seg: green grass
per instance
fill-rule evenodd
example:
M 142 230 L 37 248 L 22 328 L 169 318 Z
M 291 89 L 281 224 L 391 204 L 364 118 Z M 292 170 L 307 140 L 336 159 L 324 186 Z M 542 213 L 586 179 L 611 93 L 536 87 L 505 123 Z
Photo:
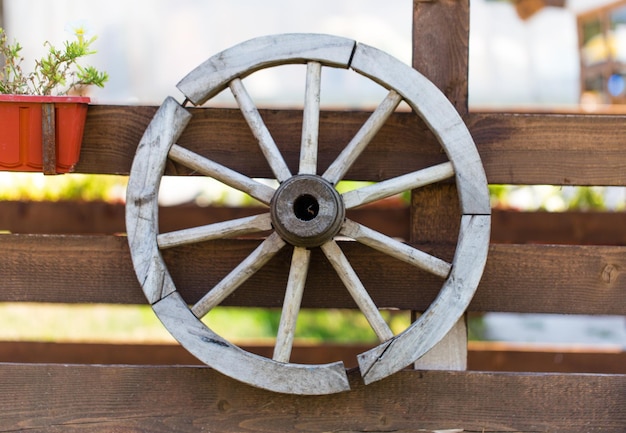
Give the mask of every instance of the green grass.
M 148 306 L 102 305 L 76 305 L 20 303 L 0 303 L 0 340 L 45 341 L 136 342 L 164 342 L 173 340 Z
M 296 338 L 312 342 L 363 343 L 376 342 L 377 338 L 364 317 L 360 312 L 334 309 L 327 310 L 304 310 L 300 312 L 296 329 Z M 209 327 L 219 334 L 233 340 L 260 339 L 270 339 L 275 337 L 279 326 L 280 312 L 275 310 L 232 308 L 217 308 L 209 314 L 205 320 Z M 383 315 L 394 332 L 400 332 L 408 326 L 410 317 L 408 312 L 403 313 L 384 311 Z
M 0 341 L 63 341 L 153 343 L 174 341 L 149 306 L 40 304 L 30 303 L 0 303 Z M 376 341 L 376 337 L 363 316 L 358 311 L 332 310 L 305 310 L 300 313 L 295 337 L 303 341 L 312 342 L 367 343 Z M 250 308 L 217 307 L 203 319 L 213 331 L 232 342 L 270 341 L 275 337 L 280 318 L 280 311 Z M 384 311 L 384 315 L 394 332 L 401 332 L 409 323 L 409 313 Z

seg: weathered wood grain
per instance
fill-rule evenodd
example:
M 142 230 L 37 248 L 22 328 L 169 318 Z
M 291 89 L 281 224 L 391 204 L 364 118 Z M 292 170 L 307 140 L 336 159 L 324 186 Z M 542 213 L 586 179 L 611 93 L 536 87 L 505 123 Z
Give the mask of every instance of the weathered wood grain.
M 237 237 L 246 234 L 264 232 L 271 230 L 271 221 L 269 213 L 262 214 L 231 220 L 180 230 L 157 234 L 157 243 L 159 248 L 164 249 L 189 244 L 217 239 Z
M 229 86 L 238 103 L 241 111 L 247 123 L 260 146 L 262 152 L 270 166 L 275 177 L 279 182 L 283 182 L 292 176 L 291 172 L 287 166 L 269 131 L 252 100 L 240 79 L 236 78 L 231 81 Z
M 293 342 L 295 336 L 297 320 L 301 307 L 301 303 L 309 267 L 311 250 L 303 247 L 294 247 L 290 267 L 289 274 L 280 319 L 279 326 L 276 335 L 276 342 L 272 359 L 281 362 L 290 362 Z
M 541 372 L 615 374 L 626 374 L 626 352 L 618 347 L 580 346 L 553 346 L 542 344 L 521 344 L 497 342 L 480 342 L 469 342 L 468 354 L 469 369 L 477 371 L 503 371 L 518 372 L 522 371 Z
M 210 310 L 219 305 L 241 285 L 251 277 L 278 253 L 287 243 L 275 232 L 264 240 L 242 261 L 237 265 L 215 285 L 206 287 L 207 292 L 192 306 L 192 312 L 199 318 L 204 317 Z
M 369 431 L 375 429 L 386 431 L 425 431 L 460 429 L 467 431 L 604 432 L 621 432 L 626 424 L 626 375 L 580 375 L 415 371 L 404 371 L 375 384 L 364 386 L 356 372 L 349 374 L 352 391 L 330 396 L 286 396 L 252 388 L 229 379 L 206 367 L 156 367 L 1 364 L 0 375 L 3 391 L 0 395 L 0 429 L 7 431 L 27 430 L 39 432 L 81 431 L 100 432 L 120 431 L 131 432 L 196 432 L 203 428 L 212 431 Z
M 321 249 L 328 260 L 350 294 L 356 304 L 364 315 L 373 330 L 381 342 L 389 341 L 394 335 L 367 291 L 343 252 L 334 240 L 321 246 Z
M 464 371 L 468 369 L 468 330 L 467 326 L 466 315 L 463 315 L 446 335 L 431 349 L 413 363 L 412 368 L 418 370 L 431 370 Z
M 626 245 L 626 212 L 574 211 L 561 213 L 501 211 L 495 210 L 492 214 L 492 242 L 503 243 L 531 243 L 554 244 L 605 245 Z
M 214 55 L 193 70 L 177 84 L 177 88 L 191 101 L 197 105 L 202 104 L 225 88 L 233 79 L 242 78 L 257 70 L 283 64 L 305 63 L 309 61 L 317 61 L 325 65 L 331 65 L 335 67 L 346 68 L 350 61 L 355 41 L 348 39 L 329 35 L 313 34 L 281 34 L 259 37 L 243 42 Z
M 238 190 L 243 192 L 265 204 L 269 205 L 275 190 L 267 185 L 260 183 L 233 170 L 226 166 L 214 162 L 182 147 L 178 145 L 174 144 L 167 155 L 163 155 L 163 159 L 167 164 L 167 157 L 172 160 L 182 164 L 197 173 L 210 177 Z M 160 180 L 161 173 L 157 179 L 152 179 L 155 183 Z
M 321 85 L 321 75 L 322 67 L 321 63 L 312 61 L 307 63 L 307 68 L 305 92 L 303 112 L 302 138 L 300 146 L 300 160 L 298 174 L 317 174 L 317 164 L 319 125 L 320 99 Z
M 626 155 L 623 150 L 623 138 L 626 134 L 626 115 L 470 113 L 465 119 L 480 154 L 489 183 L 504 184 L 622 185 L 626 185 Z M 349 178 L 381 180 L 447 161 L 434 137 L 416 116 L 408 113 L 395 113 L 388 121 L 349 172 Z M 137 144 L 157 108 L 128 106 L 95 106 L 89 108 L 80 160 L 76 167 L 78 173 L 111 173 L 128 174 Z M 268 177 L 271 173 L 240 112 L 235 109 L 190 109 L 194 116 L 180 139 L 180 144 L 209 158 L 253 177 Z M 368 118 L 368 113 L 333 111 L 321 111 L 320 116 L 319 170 L 325 170 Z M 292 172 L 297 172 L 300 146 L 287 146 L 301 141 L 302 112 L 287 110 L 259 110 Z M 168 166 L 168 174 L 187 171 L 172 164 Z M 377 167 L 377 172 L 372 175 L 370 167 Z M 250 158 L 239 158 L 246 153 Z
M 340 234 L 344 235 L 361 243 L 399 260 L 403 261 L 432 274 L 444 279 L 448 277 L 451 271 L 452 265 L 432 255 L 430 255 L 405 243 L 383 235 L 377 232 L 350 220 L 346 220 L 343 225 Z
M 413 9 L 413 67 L 430 79 L 449 99 L 461 116 L 466 116 L 468 108 L 468 88 L 469 30 L 469 17 L 470 9 L 468 0 L 441 0 L 437 1 L 415 1 Z M 448 31 L 439 31 L 444 28 Z
M 483 113 L 468 116 L 468 126 L 476 142 L 491 183 L 579 185 L 624 185 L 626 181 L 626 158 L 623 151 L 624 116 L 594 115 L 493 114 Z
M 159 109 L 144 134 L 137 149 L 137 154 L 134 159 L 127 188 L 126 213 L 126 225 L 133 264 L 147 299 L 151 304 L 175 290 L 166 268 L 161 261 L 156 241 L 156 235 L 158 231 L 158 206 L 157 202 L 160 180 L 166 164 L 164 157 L 183 131 L 191 116 L 172 98 L 168 98 Z
M 75 172 L 84 173 L 107 174 L 118 174 L 129 175 L 133 158 L 142 135 L 159 107 L 149 106 L 138 106 L 90 105 L 88 111 L 79 161 L 75 167 Z
M 454 176 L 454 169 L 452 163 L 448 162 L 420 170 L 364 187 L 352 190 L 341 195 L 345 206 L 348 209 L 367 204 L 386 198 L 417 188 L 444 180 Z
M 487 311 L 625 315 L 626 270 L 626 247 L 619 246 L 499 245 L 491 244 L 485 272 L 475 296 L 469 308 L 473 311 Z M 105 236 L 0 235 L 0 268 L 3 274 L 0 301 L 61 302 L 146 303 L 131 266 L 126 237 Z M 395 305 L 403 309 L 422 311 L 432 302 L 441 285 L 442 280 L 352 241 L 341 247 L 379 307 Z M 225 240 L 162 251 L 178 288 L 189 301 L 196 301 L 252 251 L 259 241 Z M 252 305 L 281 307 L 290 263 L 290 252 L 282 251 L 227 300 L 226 304 Z M 303 299 L 303 308 L 342 307 L 355 308 L 353 301 L 319 250 L 314 249 L 307 284 Z
M 214 307 L 218 305 L 278 253 L 286 243 L 276 232 L 272 233 L 250 254 L 215 285 L 206 287 L 206 293 L 190 309 L 189 302 L 178 293 L 158 247 L 158 189 L 169 157 L 192 169 L 214 176 L 230 185 L 247 192 L 268 205 L 274 191 L 268 187 L 175 144 L 192 115 L 171 98 L 168 98 L 159 109 L 143 135 L 134 158 L 128 183 L 126 203 L 126 223 L 130 253 L 137 278 L 147 299 L 156 314 L 171 334 L 196 357 L 222 373 L 252 385 L 277 392 L 310 395 L 335 393 L 349 389 L 343 363 L 309 366 L 280 362 L 248 353 L 218 336 L 200 320 Z M 278 181 L 284 181 L 292 176 L 270 134 L 240 80 L 236 78 L 229 83 L 248 123 Z M 270 191 L 265 197 L 250 190 Z M 163 244 L 179 244 L 178 239 Z
M 372 113 L 341 151 L 337 157 L 324 172 L 323 177 L 332 184 L 334 184 L 343 179 L 350 168 L 385 124 L 394 111 L 402 100 L 402 96 L 393 90 L 391 90 L 384 99 Z
M 447 98 L 462 118 L 468 114 L 469 14 L 469 0 L 451 1 L 446 0 L 434 2 L 414 1 L 413 6 L 413 51 L 412 66 L 431 81 Z M 459 194 L 456 185 L 430 186 L 414 189 L 411 193 L 411 219 L 409 239 L 413 241 L 440 243 L 456 243 L 459 229 L 458 215 L 464 206 L 458 202 Z M 446 338 L 448 342 L 435 347 L 432 352 L 444 354 L 440 358 L 439 368 L 459 369 L 466 366 L 466 342 L 464 321 L 459 320 L 455 326 L 456 332 L 450 332 Z M 439 34 L 444 26 L 451 30 Z M 428 360 L 419 360 L 424 362 L 428 364 Z

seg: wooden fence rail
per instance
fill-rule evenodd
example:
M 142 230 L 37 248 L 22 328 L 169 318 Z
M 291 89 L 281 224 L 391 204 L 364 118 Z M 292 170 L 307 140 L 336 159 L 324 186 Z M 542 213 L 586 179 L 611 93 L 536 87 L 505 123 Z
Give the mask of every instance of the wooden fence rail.
M 363 386 L 357 372 L 350 375 L 352 392 L 320 397 L 298 397 L 276 394 L 239 384 L 205 367 L 155 367 L 4 364 L 0 370 L 0 377 L 4 392 L 0 396 L 0 420 L 5 431 L 89 431 L 98 432 L 245 431 L 405 431 L 542 431 L 581 432 L 622 431 L 626 421 L 622 395 L 626 382 L 626 376 L 594 376 L 571 374 L 530 374 L 462 372 L 401 372 L 376 384 Z M 568 398 L 554 399 L 556 389 L 566 390 Z
M 468 345 L 468 371 L 572 373 L 626 374 L 626 353 L 618 347 L 570 346 L 552 346 L 541 344 L 470 341 Z M 200 365 L 202 363 L 180 345 L 172 343 L 59 342 L 25 341 L 0 341 L 0 362 L 22 363 L 132 365 L 150 365 L 179 366 Z M 356 356 L 372 348 L 372 344 L 306 343 L 295 342 L 290 361 L 297 363 L 310 363 L 321 364 L 342 360 L 347 368 L 357 368 Z M 273 345 L 261 341 L 255 344 L 249 343 L 241 345 L 247 351 L 267 357 L 272 357 Z
M 491 243 L 591 245 L 626 245 L 626 212 L 579 211 L 557 212 L 536 212 L 492 209 Z M 121 234 L 126 231 L 124 217 L 125 208 L 122 203 L 68 201 L 63 203 L 43 201 L 0 201 L 0 230 L 15 234 Z M 192 204 L 162 207 L 159 215 L 160 231 L 165 232 L 248 216 L 268 211 L 264 208 L 250 207 L 199 206 Z M 348 210 L 347 217 L 395 238 L 410 239 L 410 208 L 400 203 L 395 205 L 358 208 Z
M 626 134 L 626 115 L 523 114 L 503 113 L 469 113 L 465 119 L 479 151 L 490 184 L 622 185 L 626 183 L 626 156 L 623 151 L 623 138 Z M 76 172 L 128 174 L 137 144 L 157 107 L 92 106 L 89 112 L 80 161 L 76 168 Z M 400 113 L 392 116 L 349 173 L 350 178 L 365 180 L 378 180 L 441 162 L 445 159 L 434 137 L 414 115 Z M 270 172 L 239 110 L 231 109 L 199 109 L 180 139 L 180 144 L 252 177 L 270 177 Z M 320 170 L 327 166 L 363 123 L 369 113 L 336 111 L 320 113 Z M 302 119 L 302 112 L 286 110 L 261 110 L 261 114 L 277 143 L 298 143 Z M 296 167 L 299 149 L 281 149 L 290 168 Z M 183 168 L 170 166 L 169 174 L 184 173 Z M 371 166 L 380 167 L 377 178 L 372 178 Z
M 594 314 L 626 315 L 626 303 L 622 302 L 626 288 L 623 271 L 626 267 L 625 247 L 494 244 L 490 248 L 488 262 L 481 284 L 470 306 L 470 310 L 484 312 L 491 311 L 531 313 Z M 0 298 L 1 302 L 59 302 L 146 303 L 133 271 L 126 237 L 109 236 L 25 235 L 1 235 L 0 240 L 4 253 L 0 258 L 0 264 L 5 278 Z M 430 304 L 440 289 L 441 281 L 361 245 L 345 244 L 345 252 L 379 306 L 392 306 L 400 309 L 422 311 Z M 198 299 L 230 270 L 251 252 L 258 242 L 254 240 L 212 241 L 205 245 L 182 248 L 164 254 L 180 291 L 190 300 Z M 281 307 L 290 255 L 280 253 L 225 301 L 225 305 Z M 355 308 L 353 301 L 340 281 L 321 257 L 315 256 L 302 306 L 312 308 Z

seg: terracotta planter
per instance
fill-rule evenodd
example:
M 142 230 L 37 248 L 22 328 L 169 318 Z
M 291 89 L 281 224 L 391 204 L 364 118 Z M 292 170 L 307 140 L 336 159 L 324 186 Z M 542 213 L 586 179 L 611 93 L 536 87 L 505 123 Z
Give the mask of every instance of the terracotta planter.
M 90 99 L 86 97 L 58 96 L 0 95 L 0 170 L 14 171 L 43 172 L 49 174 L 70 172 L 78 161 L 87 111 Z

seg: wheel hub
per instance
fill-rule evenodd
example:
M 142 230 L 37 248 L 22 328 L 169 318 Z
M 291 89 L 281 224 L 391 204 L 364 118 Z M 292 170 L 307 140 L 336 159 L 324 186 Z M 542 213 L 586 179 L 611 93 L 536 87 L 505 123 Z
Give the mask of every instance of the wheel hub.
M 345 207 L 339 194 L 330 183 L 319 176 L 303 174 L 291 177 L 280 185 L 273 197 L 270 204 L 270 213 L 275 230 L 285 241 L 295 246 L 306 247 L 314 247 L 319 246 L 331 239 L 337 234 L 345 218 Z

